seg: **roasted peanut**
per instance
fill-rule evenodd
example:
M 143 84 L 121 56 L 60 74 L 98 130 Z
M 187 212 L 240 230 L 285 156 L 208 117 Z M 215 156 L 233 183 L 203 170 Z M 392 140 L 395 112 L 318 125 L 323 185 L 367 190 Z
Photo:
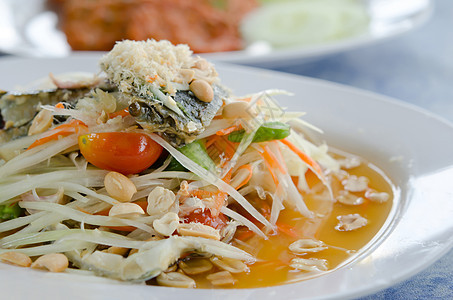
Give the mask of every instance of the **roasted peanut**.
M 141 214 L 145 214 L 144 210 L 137 204 L 133 203 L 129 203 L 128 202 L 124 203 L 120 203 L 113 206 L 112 207 L 109 211 L 109 216 L 114 217 L 121 217 L 123 218 L 134 217 Z
M 236 281 L 230 272 L 226 271 L 223 271 L 215 273 L 209 275 L 206 277 L 213 285 L 218 286 L 227 285 L 231 285 L 235 283 Z
M 42 256 L 39 257 L 36 261 L 32 263 L 31 267 L 35 269 L 42 269 L 47 270 L 51 272 L 63 272 L 67 268 L 69 263 L 67 258 L 64 254 L 58 253 L 52 253 L 50 254 L 46 254 Z
M 222 269 L 231 273 L 238 273 L 245 272 L 249 270 L 248 266 L 243 262 L 240 260 L 229 258 L 223 257 L 225 258 L 213 257 L 210 260 L 213 264 Z
M 204 258 L 192 258 L 189 260 L 185 261 L 181 261 L 179 262 L 179 266 L 183 271 L 185 273 L 189 275 L 195 275 L 210 271 L 213 267 L 212 263 L 208 260 Z
M 210 84 L 204 80 L 198 79 L 196 79 L 191 82 L 189 86 L 190 89 L 196 97 L 200 100 L 204 102 L 210 102 L 212 101 L 214 97 L 214 93 L 212 88 Z
M 250 106 L 249 103 L 242 101 L 234 101 L 236 102 L 232 102 L 225 105 L 222 111 L 222 117 L 229 119 L 236 119 L 240 118 L 242 119 L 249 120 L 254 118 L 258 115 L 254 107 Z
M 117 172 L 109 172 L 104 179 L 104 184 L 108 194 L 119 201 L 123 202 L 127 202 L 131 201 L 132 197 L 137 191 L 137 190 L 133 182 L 129 178 L 122 174 Z
M 179 224 L 178 229 L 177 228 L 178 232 L 181 236 L 191 236 L 200 237 L 217 240 L 220 240 L 220 235 L 219 230 L 215 229 L 212 227 L 199 223 L 185 223 L 183 224 Z
M 184 82 L 189 83 L 193 80 L 195 73 L 196 72 L 192 69 L 181 69 L 179 73 L 179 75 L 180 79 Z
M 11 252 L 5 252 L 1 254 L 0 255 L 0 261 L 11 264 L 23 267 L 29 267 L 32 263 L 32 261 L 30 257 L 22 253 L 13 251 L 9 251 Z
M 191 278 L 181 273 L 177 272 L 170 272 L 168 273 L 161 273 L 156 279 L 158 284 L 164 286 L 175 287 L 194 288 L 196 284 L 195 285 L 195 281 Z
M 177 228 L 179 224 L 179 216 L 175 213 L 173 212 L 169 212 L 159 219 L 153 221 L 153 227 L 155 231 L 164 236 L 170 236 Z
M 45 131 L 51 127 L 53 120 L 53 115 L 51 111 L 44 109 L 43 109 L 35 116 L 29 129 L 28 134 L 28 135 L 32 135 L 44 132 Z
M 174 203 L 176 198 L 175 194 L 171 191 L 165 188 L 161 187 L 157 187 L 152 190 L 148 196 L 147 201 L 148 201 L 147 212 L 150 216 L 152 215 L 161 214 L 167 212 Z
M 129 251 L 129 248 L 119 247 L 116 246 L 112 246 L 102 251 L 109 253 L 116 254 L 123 256 Z

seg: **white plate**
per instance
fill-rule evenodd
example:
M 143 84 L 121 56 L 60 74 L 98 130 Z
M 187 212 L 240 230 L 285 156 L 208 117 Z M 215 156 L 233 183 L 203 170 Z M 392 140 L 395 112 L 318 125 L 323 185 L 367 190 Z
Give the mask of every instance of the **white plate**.
M 218 70 L 224 84 L 232 88 L 236 94 L 245 94 L 271 88 L 279 88 L 294 92 L 296 96 L 281 98 L 281 104 L 292 110 L 307 111 L 307 120 L 325 130 L 323 137 L 329 144 L 366 157 L 383 169 L 398 187 L 398 196 L 391 216 L 376 240 L 367 246 L 358 258 L 348 265 L 323 276 L 294 284 L 258 289 L 224 290 L 192 290 L 112 283 L 107 280 L 64 274 L 54 274 L 19 268 L 0 264 L 0 288 L 5 299 L 158 299 L 289 299 L 346 298 L 362 296 L 390 286 L 417 273 L 439 258 L 453 246 L 453 208 L 451 180 L 453 176 L 453 125 L 421 109 L 371 93 L 323 81 L 263 70 L 218 64 Z M 0 70 L 9 70 L 0 74 L 0 88 L 10 89 L 17 84 L 34 80 L 51 72 L 55 74 L 71 71 L 97 72 L 97 56 L 87 54 L 60 59 L 0 59 Z
M 278 49 L 272 49 L 268 47 L 262 47 L 250 46 L 241 51 L 223 52 L 203 54 L 207 58 L 225 62 L 231 62 L 244 64 L 273 66 L 290 64 L 296 60 L 303 61 L 375 43 L 382 40 L 399 35 L 413 29 L 422 24 L 431 16 L 433 8 L 432 0 L 361 0 L 366 4 L 370 19 L 368 28 L 360 35 L 323 43 Z M 64 56 L 70 54 L 70 48 L 63 33 L 57 29 L 57 16 L 52 12 L 46 10 L 42 0 L 29 1 L 25 0 L 5 0 L 0 2 L 0 51 L 19 55 L 32 56 Z

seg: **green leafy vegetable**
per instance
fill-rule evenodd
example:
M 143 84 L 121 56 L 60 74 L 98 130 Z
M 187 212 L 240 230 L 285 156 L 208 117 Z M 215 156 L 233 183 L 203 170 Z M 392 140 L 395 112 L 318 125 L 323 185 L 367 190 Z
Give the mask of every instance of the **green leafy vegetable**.
M 252 142 L 256 143 L 261 142 L 283 139 L 290 135 L 290 125 L 280 122 L 267 122 L 260 126 L 260 127 L 257 131 L 254 137 Z M 245 134 L 245 130 L 241 130 L 235 131 L 228 135 L 228 140 L 234 142 L 240 142 Z
M 9 220 L 17 218 L 21 215 L 22 211 L 22 210 L 17 203 L 13 203 L 15 204 L 4 205 L 0 205 L 0 220 Z
M 181 147 L 177 149 L 183 154 L 196 163 L 202 167 L 208 170 L 213 171 L 215 170 L 215 164 L 209 156 L 207 152 L 204 144 L 200 139 L 191 143 Z M 179 163 L 174 157 L 165 171 L 186 171 L 186 168 Z

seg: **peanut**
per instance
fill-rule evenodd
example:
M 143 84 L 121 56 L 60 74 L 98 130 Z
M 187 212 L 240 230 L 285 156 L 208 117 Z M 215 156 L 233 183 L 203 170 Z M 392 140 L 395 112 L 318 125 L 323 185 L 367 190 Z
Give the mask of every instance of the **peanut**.
M 0 261 L 11 264 L 23 267 L 29 267 L 32 263 L 32 261 L 30 257 L 22 253 L 18 252 L 10 251 L 11 252 L 7 252 L 0 254 Z
M 114 217 L 124 217 L 122 218 L 134 217 L 140 214 L 145 214 L 144 210 L 137 204 L 133 203 L 129 203 L 128 202 L 124 203 L 120 203 L 113 206 L 112 207 L 109 211 L 109 216 Z
M 199 79 L 196 79 L 191 82 L 189 86 L 190 89 L 197 98 L 202 101 L 208 103 L 212 101 L 214 97 L 214 93 L 212 88 L 210 84 L 207 81 Z
M 226 104 L 223 108 L 222 113 L 223 118 L 230 119 L 235 119 L 239 118 L 243 119 L 248 120 L 255 118 L 257 114 L 256 110 L 246 102 L 242 101 L 237 101 Z
M 64 254 L 58 253 L 52 253 L 50 254 L 46 254 L 42 256 L 39 257 L 36 261 L 32 263 L 31 267 L 35 269 L 42 269 L 47 270 L 51 272 L 63 272 L 68 267 L 69 263 L 67 258 Z
M 132 197 L 137 191 L 137 190 L 133 182 L 129 178 L 122 174 L 117 172 L 109 172 L 104 179 L 104 184 L 108 194 L 119 201 L 123 202 L 127 202 L 131 201 Z
M 35 116 L 29 129 L 28 134 L 28 135 L 32 135 L 44 132 L 45 131 L 51 127 L 53 120 L 53 115 L 51 111 L 44 109 L 43 109 Z

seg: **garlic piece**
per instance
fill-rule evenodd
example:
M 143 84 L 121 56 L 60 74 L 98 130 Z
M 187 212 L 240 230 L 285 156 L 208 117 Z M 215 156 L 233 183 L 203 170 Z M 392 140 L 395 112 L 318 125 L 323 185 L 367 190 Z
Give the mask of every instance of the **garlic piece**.
M 298 270 L 308 271 L 327 271 L 328 269 L 328 261 L 324 259 L 308 258 L 310 259 L 299 258 L 295 258 L 291 260 L 290 268 L 291 267 Z
M 311 239 L 300 239 L 296 241 L 289 245 L 289 250 L 296 254 L 302 254 L 319 252 L 328 248 L 322 241 Z
M 367 219 L 363 217 L 358 214 L 350 214 L 348 215 L 341 215 L 336 218 L 340 221 L 339 222 L 335 228 L 336 230 L 341 231 L 350 231 L 358 229 L 366 225 L 367 225 Z
M 360 158 L 355 156 L 350 156 L 352 157 L 345 157 L 347 158 L 337 160 L 341 167 L 345 169 L 351 169 L 360 166 L 361 162 Z
M 369 182 L 368 178 L 367 178 L 363 176 L 358 177 L 354 175 L 353 175 L 342 181 L 342 185 L 343 184 L 345 189 L 352 192 L 360 192 L 365 191 L 368 187 L 368 182 Z
M 348 192 L 349 191 L 340 191 L 339 195 L 336 198 L 337 201 L 343 204 L 348 205 L 359 205 L 364 203 L 364 199 Z
M 153 221 L 153 227 L 156 232 L 164 236 L 168 236 L 172 235 L 174 231 L 178 228 L 180 218 L 179 217 L 176 213 L 172 212 L 169 212 L 163 216 L 159 219 Z
M 236 281 L 230 272 L 226 271 L 222 271 L 220 272 L 214 273 L 209 275 L 206 277 L 213 285 L 218 286 L 231 285 L 235 283 Z
M 365 198 L 366 198 L 374 202 L 382 203 L 388 201 L 390 197 L 390 196 L 388 193 L 384 192 L 378 192 L 370 189 L 365 192 Z

